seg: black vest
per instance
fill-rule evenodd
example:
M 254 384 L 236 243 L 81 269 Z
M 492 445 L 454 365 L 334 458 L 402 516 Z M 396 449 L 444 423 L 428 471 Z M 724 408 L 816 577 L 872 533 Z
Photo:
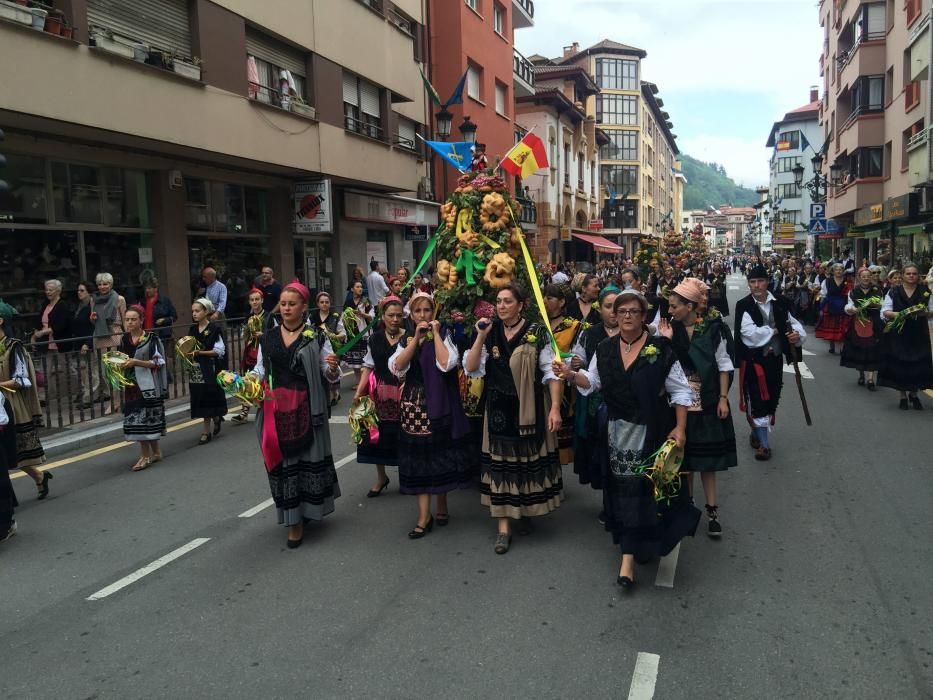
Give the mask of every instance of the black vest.
M 736 316 L 734 330 L 734 338 L 736 350 L 736 356 L 739 361 L 746 360 L 759 360 L 763 358 L 766 345 L 759 348 L 750 348 L 745 345 L 741 333 L 741 327 L 744 314 L 748 313 L 756 325 L 760 327 L 766 325 L 766 320 L 752 295 L 748 295 L 738 302 L 735 309 Z M 771 303 L 775 324 L 781 344 L 782 352 L 788 364 L 792 363 L 794 359 L 799 359 L 799 350 L 790 344 L 785 335 L 791 327 L 788 320 L 789 313 L 786 301 L 782 298 L 774 298 Z

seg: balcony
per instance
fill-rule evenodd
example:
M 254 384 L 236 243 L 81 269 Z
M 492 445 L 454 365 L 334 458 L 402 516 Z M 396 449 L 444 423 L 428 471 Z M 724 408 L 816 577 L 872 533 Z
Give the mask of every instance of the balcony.
M 535 91 L 534 84 L 535 80 L 534 67 L 521 53 L 513 48 L 513 80 L 515 97 L 528 96 L 534 95 Z
M 851 153 L 860 147 L 881 145 L 885 143 L 884 112 L 880 110 L 872 111 L 865 109 L 860 109 L 852 113 L 841 126 L 836 141 L 836 152 L 841 151 Z
M 838 56 L 839 72 L 836 88 L 838 92 L 842 87 L 851 86 L 858 77 L 870 75 L 884 75 L 886 71 L 885 46 L 884 38 L 879 40 L 867 40 L 859 42 L 849 50 L 847 54 Z
M 827 215 L 831 218 L 835 218 L 872 204 L 876 204 L 884 200 L 884 184 L 881 178 L 866 178 L 855 182 L 845 187 L 836 187 L 831 189 L 833 195 L 827 200 Z
M 513 29 L 527 28 L 534 25 L 534 4 L 533 0 L 513 0 L 513 10 L 512 14 L 513 22 Z
M 929 182 L 930 176 L 928 150 L 929 138 L 929 129 L 923 129 L 908 140 L 906 147 L 908 155 L 908 176 L 910 188 L 924 185 Z
M 537 222 L 537 215 L 536 204 L 533 200 L 522 197 L 516 197 L 516 200 L 521 207 L 521 211 L 519 215 L 519 221 L 524 226 L 536 226 Z
M 909 58 L 908 79 L 915 81 L 926 79 L 930 59 L 931 25 L 931 13 L 927 12 L 911 29 L 908 42 Z

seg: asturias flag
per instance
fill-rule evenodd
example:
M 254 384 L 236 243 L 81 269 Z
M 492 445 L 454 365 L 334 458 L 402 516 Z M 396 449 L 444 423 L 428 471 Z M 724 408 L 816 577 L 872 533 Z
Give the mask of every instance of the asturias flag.
M 465 172 L 469 168 L 473 158 L 472 149 L 473 144 L 469 142 L 452 142 L 430 141 L 423 141 L 446 161 L 461 172 Z
M 530 132 L 524 136 L 524 138 L 509 151 L 500 163 L 501 167 L 507 172 L 517 177 L 525 179 L 535 174 L 538 170 L 549 167 L 545 145 L 539 137 Z

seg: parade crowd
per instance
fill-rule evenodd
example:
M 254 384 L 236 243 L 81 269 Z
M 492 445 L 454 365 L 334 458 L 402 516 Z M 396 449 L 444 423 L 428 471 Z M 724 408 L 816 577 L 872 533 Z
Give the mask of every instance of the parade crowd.
M 782 395 L 784 365 L 797 363 L 810 326 L 870 392 L 885 387 L 897 390 L 902 410 L 922 410 L 919 392 L 933 387 L 931 278 L 910 262 L 890 271 L 836 260 L 822 265 L 792 256 L 708 258 L 681 269 L 661 254 L 648 275 L 628 259 L 589 265 L 540 266 L 541 290 L 527 290 L 514 283 L 499 286 L 468 325 L 457 310 L 442 324 L 431 276 L 386 275 L 374 261 L 367 276 L 358 269 L 342 299 L 295 282 L 281 285 L 264 266 L 249 294 L 241 363 L 230 368 L 224 337 L 226 290 L 209 268 L 190 308 L 191 327 L 177 346 L 170 329 L 179 316 L 170 300 L 159 298 L 156 280 L 145 304 L 126 306 L 106 272 L 96 276 L 96 296 L 85 283 L 77 287 L 78 309 L 65 315 L 58 311 L 62 290 L 56 279 L 46 283 L 47 308 L 31 339 L 56 352 L 56 339 L 118 353 L 119 366 L 95 365 L 92 384 L 80 390 L 86 403 L 112 387 L 124 416 L 124 436 L 141 447 L 132 469 L 139 472 L 161 461 L 168 385 L 167 349 L 183 355 L 188 371 L 191 418 L 202 419 L 201 446 L 219 436 L 231 394 L 243 402 L 232 422 L 245 425 L 254 410 L 259 452 L 289 549 L 302 545 L 306 525 L 332 513 L 340 493 L 328 424 L 339 402 L 342 367 L 355 372 L 349 422 L 357 444 L 357 462 L 376 467 L 368 498 L 379 498 L 391 484 L 386 467 L 397 467 L 400 493 L 415 496 L 416 516 L 407 537 L 417 541 L 453 521 L 447 495 L 457 489 L 476 488 L 495 525 L 493 551 L 505 555 L 513 545 L 512 533 L 531 534 L 533 520 L 559 509 L 563 497 L 565 468 L 601 494 L 602 507 L 593 513 L 621 550 L 617 584 L 630 591 L 637 580 L 637 566 L 669 553 L 684 536 L 693 536 L 704 514 L 709 537 L 723 536 L 716 476 L 739 463 L 730 386 L 738 381 L 738 411 L 747 422 L 751 455 L 761 462 L 772 458 L 771 434 Z M 13 332 L 17 311 L 0 301 L 0 541 L 15 534 L 15 498 L 7 470 L 22 469 L 35 480 L 39 500 L 47 497 L 52 474 L 42 470 L 40 395 L 30 346 Z M 729 309 L 727 272 L 744 273 L 750 292 Z M 545 309 L 531 311 L 539 296 Z

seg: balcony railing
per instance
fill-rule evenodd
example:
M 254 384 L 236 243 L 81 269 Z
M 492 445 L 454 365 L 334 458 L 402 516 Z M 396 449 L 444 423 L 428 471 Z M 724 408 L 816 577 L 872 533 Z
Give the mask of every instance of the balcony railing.
M 383 140 L 383 132 L 382 127 L 371 122 L 364 121 L 345 115 L 345 129 L 349 131 L 367 136 L 374 139 Z
M 534 4 L 533 0 L 513 0 L 512 24 L 514 29 L 519 29 L 533 26 L 534 22 Z
M 908 152 L 927 143 L 929 138 L 929 132 L 926 128 L 922 130 L 910 137 L 906 145 L 906 149 Z
M 533 91 L 535 82 L 535 76 L 533 64 L 529 61 L 518 51 L 513 49 L 513 72 L 516 77 L 528 85 Z
M 516 200 L 521 207 L 521 212 L 519 216 L 520 223 L 525 224 L 537 224 L 537 217 L 536 204 L 533 200 L 522 197 L 516 197 Z

